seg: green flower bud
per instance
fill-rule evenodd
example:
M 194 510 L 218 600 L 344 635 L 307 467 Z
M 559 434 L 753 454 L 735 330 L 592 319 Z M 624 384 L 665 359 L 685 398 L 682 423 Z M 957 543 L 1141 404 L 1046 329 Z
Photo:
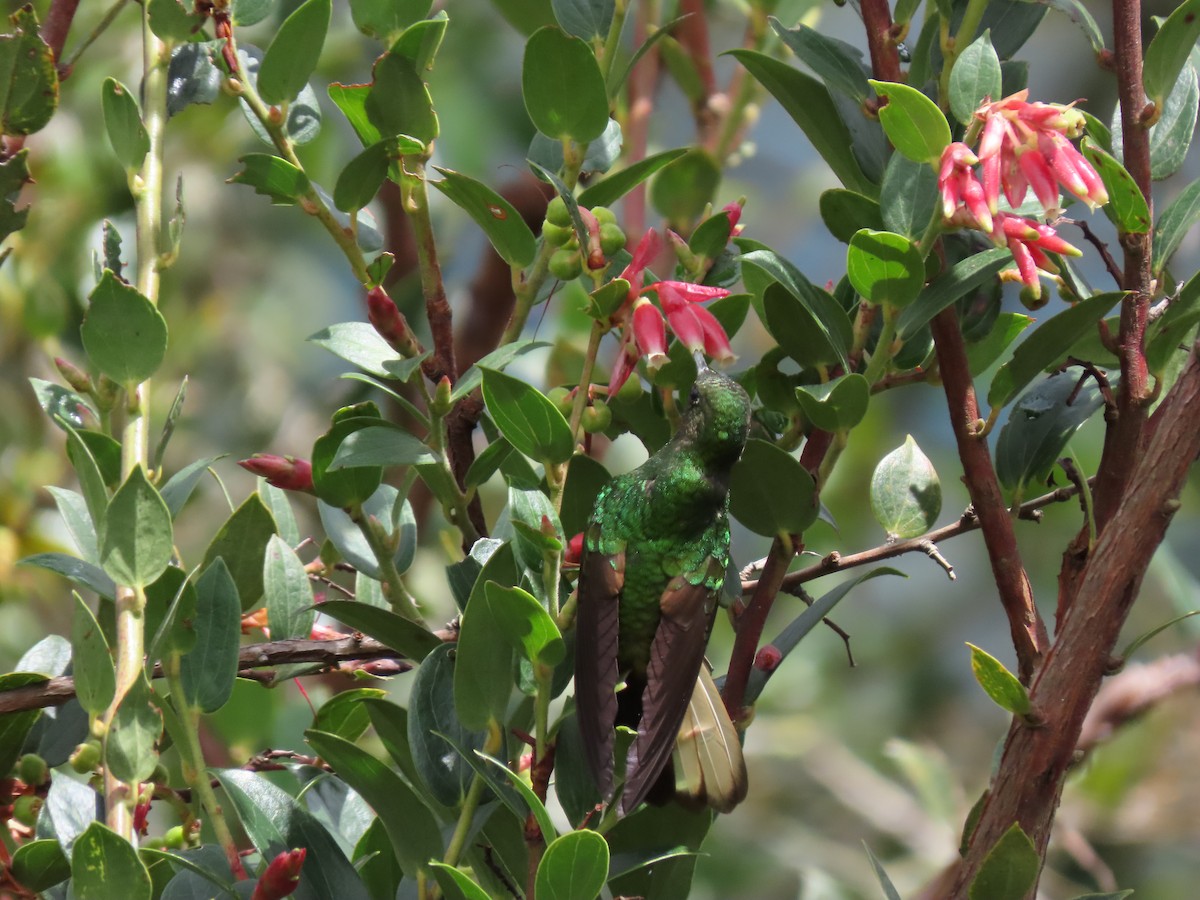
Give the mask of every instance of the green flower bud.
M 184 829 L 182 825 L 177 825 L 167 830 L 163 838 L 165 846 L 172 849 L 180 849 L 184 847 L 186 838 Z
M 560 196 L 556 196 L 548 204 L 546 215 L 546 221 L 554 225 L 562 227 L 572 227 L 572 221 L 564 200 Z
M 551 257 L 548 266 L 549 272 L 556 278 L 565 282 L 577 278 L 582 272 L 582 265 L 579 250 L 564 248 L 556 251 Z

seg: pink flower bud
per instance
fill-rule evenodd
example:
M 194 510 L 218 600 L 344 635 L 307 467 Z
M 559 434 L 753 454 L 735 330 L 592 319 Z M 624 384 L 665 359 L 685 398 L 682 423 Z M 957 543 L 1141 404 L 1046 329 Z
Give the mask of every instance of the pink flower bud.
M 666 285 L 683 299 L 691 303 L 703 302 L 714 299 L 718 299 L 730 295 L 730 291 L 724 288 L 676 281 L 666 281 L 653 283 L 650 288 L 658 290 L 661 285 Z
M 661 239 L 656 230 L 651 229 L 646 232 L 633 251 L 631 262 L 626 267 L 618 277 L 630 283 L 630 298 L 637 297 L 641 292 L 644 281 L 644 271 L 658 254 L 661 247 Z
M 1004 138 L 1007 132 L 1007 123 L 1003 115 L 995 114 L 988 117 L 981 136 L 978 155 L 980 159 L 987 159 L 1000 155 Z
M 281 456 L 270 454 L 255 454 L 253 457 L 239 461 L 238 465 L 255 475 L 263 477 L 272 485 L 282 489 L 309 493 L 313 492 L 312 469 L 310 461 L 290 456 Z
M 647 356 L 647 364 L 653 368 L 660 366 L 666 360 L 666 335 L 662 314 L 647 298 L 639 298 L 635 303 L 632 320 L 632 330 L 634 339 L 641 354 Z
M 995 216 L 998 210 L 999 198 L 1001 187 L 1002 157 L 997 154 L 984 159 L 981 166 L 982 187 L 985 201 L 991 214 Z
M 1027 150 L 1018 157 L 1018 163 L 1023 174 L 1028 181 L 1044 210 L 1048 212 L 1059 208 L 1056 181 L 1045 158 L 1039 150 Z
M 1034 242 L 1036 246 L 1053 253 L 1070 256 L 1083 256 L 1082 251 L 1062 239 L 1051 226 L 1033 222 L 1032 227 L 1038 236 Z
M 1008 244 L 1018 268 L 1022 280 L 1029 288 L 1040 290 L 1040 284 L 1035 261 L 1027 246 L 1017 239 L 1010 239 Z
M 394 349 L 408 356 L 415 355 L 415 340 L 405 318 L 385 290 L 379 285 L 367 292 L 368 320 L 376 330 Z
M 728 336 L 714 315 L 707 309 L 697 306 L 692 306 L 692 314 L 698 317 L 704 333 L 704 348 L 706 353 L 721 365 L 728 365 L 733 363 L 737 357 L 732 351 Z
M 132 828 L 135 835 L 147 835 L 147 819 L 151 806 L 151 800 L 137 803 L 134 808 L 132 820 Z
M 1085 199 L 1088 189 L 1075 164 L 1075 157 L 1083 158 L 1072 144 L 1057 132 L 1044 132 L 1039 137 L 1039 148 L 1047 160 L 1053 173 L 1063 187 L 1080 199 Z
M 1028 182 L 1014 158 L 1013 160 L 1007 160 L 1001 178 L 1001 183 L 1007 200 L 1012 209 L 1017 209 L 1024 203 L 1028 188 Z
M 293 893 L 299 884 L 300 874 L 306 855 L 306 848 L 296 848 L 279 854 L 273 859 L 256 884 L 250 900 L 279 900 Z
M 964 204 L 979 224 L 980 229 L 991 232 L 993 222 L 983 188 L 969 170 L 964 170 L 960 176 L 961 190 Z
M 730 223 L 731 235 L 735 236 L 740 232 L 739 224 L 745 200 L 743 199 L 736 202 L 724 205 L 723 210 L 728 216 Z
M 626 382 L 632 372 L 637 356 L 631 336 L 627 336 L 621 343 L 617 357 L 614 363 L 608 388 L 608 396 L 611 397 L 617 394 Z
M 759 648 L 755 657 L 754 664 L 754 668 L 767 673 L 774 672 L 778 667 L 782 661 L 782 654 L 778 648 L 772 644 L 766 644 Z
M 584 534 L 581 532 L 571 537 L 566 548 L 563 559 L 565 563 L 570 563 L 578 565 L 581 561 L 584 547 Z

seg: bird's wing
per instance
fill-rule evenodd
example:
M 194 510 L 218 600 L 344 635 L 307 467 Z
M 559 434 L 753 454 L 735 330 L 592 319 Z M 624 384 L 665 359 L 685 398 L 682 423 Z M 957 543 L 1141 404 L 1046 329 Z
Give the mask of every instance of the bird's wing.
M 623 551 L 611 556 L 585 547 L 580 566 L 576 620 L 575 682 L 577 714 L 586 761 L 603 798 L 609 801 L 613 790 L 613 750 L 617 704 L 619 616 L 620 594 L 623 585 L 625 559 Z
M 727 814 L 745 798 L 748 786 L 747 773 L 739 738 L 706 664 L 701 669 L 679 733 L 674 753 L 676 788 L 676 798 L 687 805 L 701 808 L 706 806 Z
M 693 584 L 680 575 L 670 582 L 660 601 L 661 618 L 652 643 L 637 738 L 629 753 L 626 779 L 621 804 L 621 814 L 627 814 L 643 801 L 669 760 L 703 660 L 715 601 L 715 595 L 704 582 Z

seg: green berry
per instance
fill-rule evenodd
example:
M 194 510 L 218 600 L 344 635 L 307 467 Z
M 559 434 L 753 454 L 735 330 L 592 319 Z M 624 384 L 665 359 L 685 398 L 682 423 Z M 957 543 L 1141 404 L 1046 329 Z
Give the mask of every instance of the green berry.
M 625 402 L 634 402 L 642 395 L 642 388 L 641 383 L 635 372 L 630 376 L 617 392 L 616 399 Z
M 623 248 L 626 242 L 626 235 L 619 226 L 614 223 L 606 223 L 601 225 L 599 233 L 601 249 L 606 256 L 611 256 Z
M 167 830 L 163 838 L 164 843 L 166 847 L 174 849 L 179 849 L 183 847 L 185 843 L 185 834 L 184 829 L 181 825 L 177 825 Z
M 546 242 L 552 246 L 561 247 L 565 245 L 574 235 L 574 229 L 568 226 L 558 226 L 548 221 L 543 224 L 542 230 L 542 234 Z
M 36 787 L 45 783 L 48 777 L 49 769 L 45 759 L 34 753 L 29 753 L 22 756 L 18 762 L 17 770 L 19 779 L 28 786 Z
M 101 754 L 101 746 L 99 741 L 93 739 L 78 745 L 69 758 L 69 764 L 74 771 L 80 774 L 87 774 L 93 771 L 100 762 Z
M 43 805 L 42 798 L 28 794 L 15 798 L 13 805 L 13 818 L 20 823 L 28 827 L 32 827 L 36 825 L 38 814 Z
M 556 196 L 548 204 L 546 215 L 546 221 L 554 225 L 562 227 L 570 227 L 572 224 L 572 220 L 565 203 L 561 196 Z
M 605 402 L 597 400 L 591 406 L 584 409 L 581 421 L 582 426 L 585 432 L 591 434 L 604 431 L 611 425 L 613 416 L 611 410 Z
M 553 276 L 561 281 L 569 281 L 578 277 L 582 272 L 582 266 L 579 251 L 567 248 L 558 250 L 551 256 L 548 266 L 549 271 Z
M 615 225 L 617 220 L 615 214 L 608 208 L 601 206 L 596 206 L 591 209 L 592 214 L 594 215 L 598 223 L 602 226 L 609 224 Z
M 548 392 L 547 396 L 565 417 L 569 417 L 573 406 L 572 390 L 564 386 L 559 386 L 552 389 Z

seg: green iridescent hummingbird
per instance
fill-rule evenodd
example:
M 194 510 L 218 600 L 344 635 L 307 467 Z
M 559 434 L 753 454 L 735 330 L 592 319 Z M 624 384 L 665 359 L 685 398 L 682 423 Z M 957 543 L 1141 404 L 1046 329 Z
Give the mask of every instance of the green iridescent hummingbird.
M 750 401 L 741 385 L 701 364 L 678 430 L 669 443 L 633 472 L 617 477 L 599 493 L 585 536 L 579 574 L 575 681 L 578 718 L 587 763 L 606 802 L 614 799 L 614 726 L 627 725 L 638 732 L 628 754 L 619 812 L 630 813 L 651 793 L 674 759 L 674 795 L 686 804 L 729 811 L 746 796 L 746 773 L 739 740 L 703 658 L 729 561 L 728 484 L 731 470 L 743 451 L 749 429 Z

